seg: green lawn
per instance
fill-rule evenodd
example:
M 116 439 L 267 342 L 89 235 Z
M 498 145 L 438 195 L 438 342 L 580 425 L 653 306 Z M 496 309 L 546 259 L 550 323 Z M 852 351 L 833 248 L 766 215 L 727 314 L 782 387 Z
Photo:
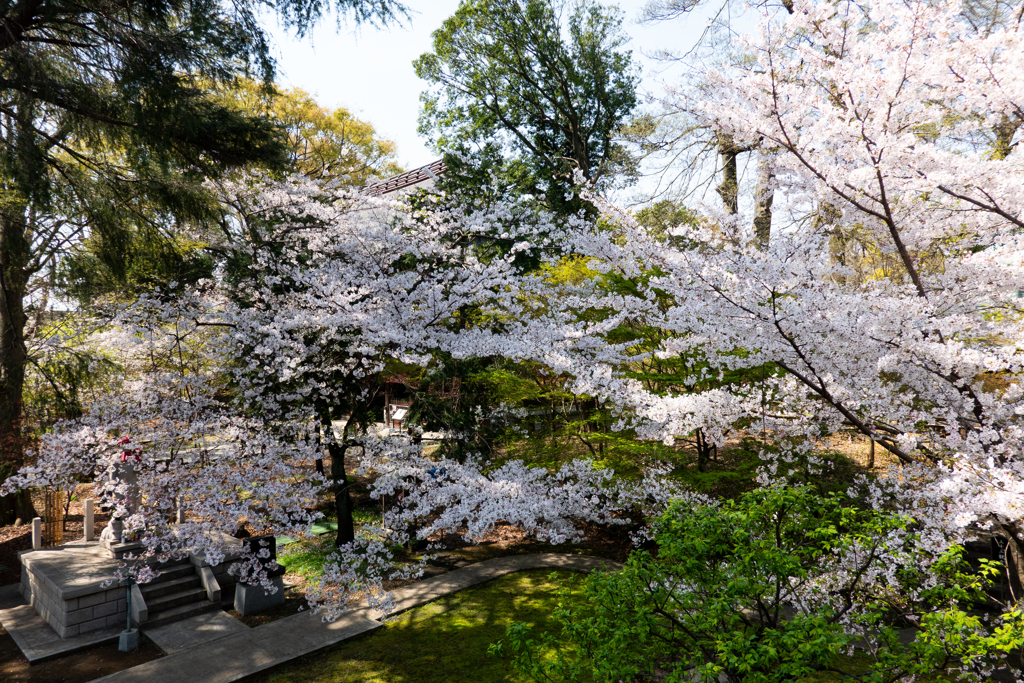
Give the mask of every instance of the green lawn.
M 441 599 L 402 614 L 384 628 L 365 637 L 322 650 L 246 679 L 246 683 L 432 683 L 525 682 L 529 680 L 514 674 L 508 662 L 487 655 L 488 646 L 504 637 L 506 626 L 514 621 L 524 621 L 545 628 L 554 628 L 549 616 L 556 605 L 558 583 L 569 576 L 571 572 L 559 572 L 557 580 L 550 581 L 551 571 L 546 569 L 515 573 Z
M 500 682 L 533 683 L 512 670 L 509 661 L 490 656 L 487 652 L 490 645 L 504 638 L 506 627 L 512 622 L 523 621 L 547 631 L 558 629 L 549 616 L 558 602 L 558 587 L 574 573 L 557 571 L 555 580 L 550 579 L 552 572 L 546 568 L 515 573 L 457 593 L 401 614 L 384 628 L 366 636 L 321 650 L 245 679 L 245 683 L 459 683 Z M 866 671 L 869 665 L 866 655 L 861 654 L 853 658 L 839 657 L 843 666 L 858 673 Z M 805 679 L 800 683 L 832 683 L 840 678 L 834 674 L 820 672 Z M 933 681 L 935 677 L 923 677 L 922 682 Z
M 288 544 L 283 544 L 278 554 L 278 562 L 285 567 L 287 572 L 300 575 L 307 580 L 311 580 L 323 574 L 323 566 L 335 549 L 333 535 L 325 534 L 314 538 L 297 541 L 289 540 Z
M 329 518 L 324 518 L 311 526 L 309 531 L 312 536 L 296 539 L 284 536 L 278 538 L 278 560 L 289 573 L 298 574 L 308 581 L 319 577 L 323 572 L 323 566 L 335 550 L 334 540 L 337 529 L 337 522 Z M 374 510 L 361 510 L 357 509 L 352 512 L 357 528 L 370 524 L 380 524 L 381 512 Z

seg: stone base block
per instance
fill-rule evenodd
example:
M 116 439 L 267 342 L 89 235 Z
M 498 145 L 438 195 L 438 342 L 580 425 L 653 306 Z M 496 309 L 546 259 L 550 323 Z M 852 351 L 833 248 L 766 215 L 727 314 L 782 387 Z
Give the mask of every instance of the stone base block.
M 285 599 L 283 579 L 279 576 L 270 579 L 277 590 L 274 594 L 268 594 L 263 587 L 258 585 L 254 586 L 241 583 L 237 583 L 235 589 L 234 608 L 243 616 L 259 612 L 284 603 Z
M 129 630 L 122 631 L 119 637 L 119 651 L 126 652 L 130 652 L 138 649 L 140 640 L 138 628 Z
M 117 563 L 111 559 L 103 547 L 96 543 L 72 542 L 67 544 L 37 551 L 24 551 L 18 554 L 22 572 L 21 591 L 26 600 L 61 638 L 71 638 L 125 624 L 126 616 L 125 589 L 116 587 L 105 587 L 104 582 L 117 569 Z

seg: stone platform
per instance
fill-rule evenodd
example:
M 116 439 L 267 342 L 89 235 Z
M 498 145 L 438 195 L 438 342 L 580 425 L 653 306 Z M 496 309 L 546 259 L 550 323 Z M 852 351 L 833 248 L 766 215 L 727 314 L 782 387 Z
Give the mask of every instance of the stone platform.
M 75 541 L 59 546 L 20 552 L 21 583 L 5 590 L 6 605 L 2 606 L 4 626 L 30 661 L 37 661 L 117 638 L 128 622 L 126 587 L 111 582 L 127 551 L 135 552 L 137 544 L 112 544 L 101 539 L 97 541 Z M 162 629 L 165 625 L 218 610 L 235 602 L 237 579 L 227 571 L 239 556 L 242 541 L 225 535 L 221 540 L 226 550 L 218 565 L 211 565 L 202 553 L 194 553 L 177 561 L 152 564 L 160 572 L 154 580 L 144 585 L 131 585 L 131 624 L 168 641 L 165 652 L 178 650 L 174 643 L 183 633 L 190 633 L 180 642 L 205 642 L 234 632 L 233 619 L 211 617 L 192 623 L 182 631 Z M 248 612 L 259 609 L 265 601 L 262 588 L 246 602 Z M 284 599 L 282 592 L 272 597 Z
M 15 642 L 31 664 L 58 657 L 99 644 L 116 641 L 123 626 L 107 628 L 68 638 L 61 638 L 57 633 L 22 597 L 18 585 L 0 587 L 0 623 Z
M 22 597 L 61 638 L 72 638 L 86 633 L 112 628 L 123 629 L 127 619 L 125 588 L 114 585 L 103 585 L 113 577 L 119 563 L 96 541 L 75 541 L 56 547 L 18 553 L 22 568 L 20 589 Z

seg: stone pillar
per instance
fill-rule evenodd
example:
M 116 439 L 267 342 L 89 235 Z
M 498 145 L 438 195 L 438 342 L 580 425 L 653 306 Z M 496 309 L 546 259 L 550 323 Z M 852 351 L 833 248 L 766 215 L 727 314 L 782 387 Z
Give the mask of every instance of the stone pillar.
M 235 609 L 244 616 L 285 603 L 285 589 L 281 575 L 285 572 L 285 568 L 279 565 L 276 570 L 268 570 L 268 576 L 277 591 L 270 595 L 261 585 L 248 585 L 240 581 L 236 583 L 234 605 Z M 264 566 L 276 560 L 276 538 L 272 535 L 265 535 L 243 539 L 242 543 L 244 551 L 243 556 L 257 558 Z M 259 554 L 261 550 L 266 550 L 268 557 L 262 558 Z
M 95 527 L 94 504 L 94 499 L 86 499 L 84 502 L 84 537 L 85 541 L 93 541 L 95 537 Z
M 32 550 L 40 550 L 42 547 L 42 519 L 39 517 L 35 517 L 32 521 Z
M 130 460 L 121 464 L 121 468 L 120 475 L 123 481 L 128 485 L 127 504 L 129 514 L 133 514 L 137 511 L 140 499 L 139 489 L 137 483 L 137 476 L 134 465 Z
M 184 523 L 185 519 L 185 514 L 184 507 L 182 503 L 182 499 L 180 496 L 177 500 L 176 515 L 176 523 L 180 524 Z

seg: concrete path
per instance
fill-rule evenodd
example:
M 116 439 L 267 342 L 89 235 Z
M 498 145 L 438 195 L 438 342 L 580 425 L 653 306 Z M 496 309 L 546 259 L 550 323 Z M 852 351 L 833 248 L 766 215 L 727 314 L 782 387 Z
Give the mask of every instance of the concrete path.
M 180 621 L 149 629 L 144 629 L 145 635 L 165 654 L 170 654 L 195 647 L 230 635 L 249 631 L 249 627 L 221 610 L 197 615 Z
M 209 642 L 180 650 L 165 657 L 98 679 L 96 683 L 228 683 L 347 639 L 381 628 L 380 615 L 363 607 L 351 611 L 331 624 L 323 623 L 319 615 L 304 612 L 261 626 L 221 637 Z M 395 590 L 396 612 L 408 610 L 444 596 L 513 572 L 539 568 L 562 569 L 587 572 L 597 569 L 619 570 L 619 563 L 592 557 L 548 553 L 513 556 L 491 559 L 420 581 Z

